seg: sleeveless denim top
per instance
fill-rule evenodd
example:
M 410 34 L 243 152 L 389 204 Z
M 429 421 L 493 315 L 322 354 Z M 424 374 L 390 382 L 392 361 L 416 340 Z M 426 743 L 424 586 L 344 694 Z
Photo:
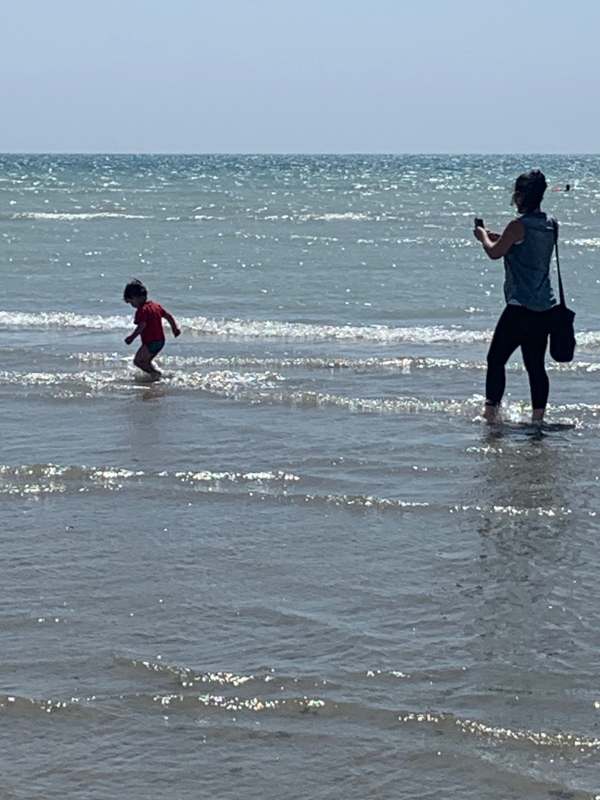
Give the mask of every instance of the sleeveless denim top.
M 550 282 L 550 266 L 554 245 L 554 237 L 553 218 L 542 212 L 526 213 L 518 218 L 525 228 L 525 236 L 521 244 L 514 244 L 504 257 L 505 275 L 504 291 L 506 303 L 520 305 L 535 311 L 545 311 L 554 306 L 556 301 Z

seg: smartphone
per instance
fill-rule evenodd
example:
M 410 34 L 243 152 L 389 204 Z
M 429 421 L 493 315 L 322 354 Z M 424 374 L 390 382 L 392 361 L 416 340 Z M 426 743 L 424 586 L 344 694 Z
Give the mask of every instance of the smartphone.
M 479 227 L 485 227 L 483 219 L 478 217 L 475 217 L 474 220 L 474 225 L 476 228 Z

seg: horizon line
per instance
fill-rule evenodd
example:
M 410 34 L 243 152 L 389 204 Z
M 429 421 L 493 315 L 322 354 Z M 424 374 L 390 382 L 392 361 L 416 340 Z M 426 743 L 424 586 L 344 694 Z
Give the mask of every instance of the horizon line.
M 579 152 L 533 151 L 408 151 L 401 152 L 383 151 L 257 151 L 159 151 L 132 151 L 56 150 L 40 151 L 14 150 L 1 150 L 0 156 L 40 156 L 45 155 L 68 156 L 80 155 L 95 156 L 189 156 L 198 157 L 222 155 L 239 157 L 282 156 L 429 156 L 565 156 L 577 157 L 588 156 L 599 156 L 600 152 L 584 151 Z

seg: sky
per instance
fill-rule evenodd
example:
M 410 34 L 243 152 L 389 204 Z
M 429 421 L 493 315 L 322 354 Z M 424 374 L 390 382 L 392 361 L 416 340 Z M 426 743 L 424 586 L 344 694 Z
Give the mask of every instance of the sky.
M 0 3 L 0 152 L 371 153 L 525 153 L 600 153 L 599 59 L 600 3 L 596 0 L 477 0 L 184 0 L 20 0 Z

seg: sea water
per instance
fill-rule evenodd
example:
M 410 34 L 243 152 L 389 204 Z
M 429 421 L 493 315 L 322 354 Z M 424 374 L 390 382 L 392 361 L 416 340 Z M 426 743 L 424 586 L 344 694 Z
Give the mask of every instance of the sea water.
M 0 395 L 2 423 L 0 466 L 0 797 L 5 798 L 419 798 L 591 798 L 600 792 L 600 527 L 598 514 L 600 421 L 600 158 L 569 156 L 10 156 L 0 157 Z M 517 173 L 540 166 L 554 188 L 571 183 L 572 192 L 548 191 L 544 207 L 561 222 L 561 256 L 567 298 L 577 313 L 577 360 L 565 367 L 550 363 L 549 429 L 540 437 L 521 425 L 529 413 L 528 387 L 519 354 L 509 362 L 504 426 L 490 431 L 481 421 L 486 349 L 502 304 L 503 263 L 488 261 L 471 232 L 475 213 L 498 231 L 511 219 L 511 188 Z M 139 277 L 183 327 L 158 358 L 166 378 L 152 385 L 134 369 L 124 338 L 132 329 L 132 309 L 121 300 L 124 284 Z

